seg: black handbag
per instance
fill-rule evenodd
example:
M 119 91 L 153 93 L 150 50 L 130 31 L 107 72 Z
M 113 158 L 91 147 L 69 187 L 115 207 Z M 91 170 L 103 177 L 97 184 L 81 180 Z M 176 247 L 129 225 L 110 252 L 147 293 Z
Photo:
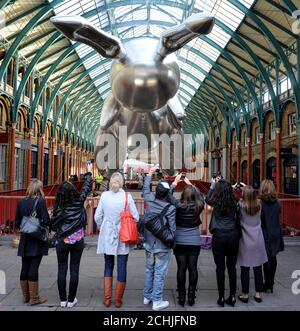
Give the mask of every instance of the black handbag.
M 20 232 L 27 237 L 31 239 L 35 239 L 40 241 L 47 242 L 48 240 L 49 227 L 43 225 L 42 220 L 36 217 L 36 209 L 38 201 L 38 198 L 37 198 L 34 205 L 32 213 L 28 216 L 23 216 L 20 227 Z
M 59 239 L 58 235 L 56 233 L 54 236 L 49 239 L 48 243 L 48 247 L 50 248 L 54 248 L 58 245 Z
M 167 247 L 172 248 L 174 244 L 175 238 L 169 227 L 168 219 L 165 225 L 164 222 L 164 218 L 166 213 L 171 205 L 172 204 L 168 204 L 162 211 L 160 214 L 156 215 L 150 219 L 145 219 L 145 228 L 149 231 L 157 238 L 163 242 Z

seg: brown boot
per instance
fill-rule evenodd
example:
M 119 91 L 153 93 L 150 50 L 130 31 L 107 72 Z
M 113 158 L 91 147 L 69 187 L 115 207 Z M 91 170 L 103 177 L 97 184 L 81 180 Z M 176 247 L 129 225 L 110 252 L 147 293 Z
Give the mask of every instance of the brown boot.
M 104 277 L 104 296 L 103 303 L 106 307 L 110 307 L 111 303 L 112 292 L 112 288 L 113 278 L 111 277 Z
M 28 282 L 29 286 L 30 302 L 29 300 L 30 305 L 36 305 L 41 304 L 47 301 L 46 299 L 42 299 L 39 297 L 39 293 L 38 282 L 32 282 L 30 281 Z
M 115 306 L 116 308 L 120 308 L 122 305 L 122 300 L 125 289 L 126 283 L 124 282 L 120 282 L 118 281 L 116 285 L 115 296 Z
M 21 280 L 20 283 L 23 296 L 23 299 L 22 300 L 24 304 L 28 303 L 30 299 L 29 293 L 29 289 L 28 280 Z

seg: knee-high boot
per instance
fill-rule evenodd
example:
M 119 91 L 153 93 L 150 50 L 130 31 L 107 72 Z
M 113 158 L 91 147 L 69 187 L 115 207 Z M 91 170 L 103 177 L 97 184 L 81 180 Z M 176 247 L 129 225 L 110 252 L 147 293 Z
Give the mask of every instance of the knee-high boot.
M 120 308 L 122 305 L 122 300 L 126 285 L 126 283 L 124 282 L 120 282 L 118 281 L 116 285 L 115 296 L 115 306 L 116 308 Z
M 104 277 L 104 296 L 103 303 L 106 307 L 110 307 L 111 303 L 112 292 L 112 288 L 113 278 L 111 277 Z
M 30 298 L 29 291 L 29 287 L 28 280 L 21 280 L 20 282 L 23 298 L 22 300 L 24 304 L 27 303 L 29 303 Z
M 40 298 L 39 293 L 39 288 L 37 280 L 36 282 L 28 281 L 29 286 L 30 302 L 29 300 L 30 305 L 36 305 L 41 304 L 46 302 L 48 300 Z

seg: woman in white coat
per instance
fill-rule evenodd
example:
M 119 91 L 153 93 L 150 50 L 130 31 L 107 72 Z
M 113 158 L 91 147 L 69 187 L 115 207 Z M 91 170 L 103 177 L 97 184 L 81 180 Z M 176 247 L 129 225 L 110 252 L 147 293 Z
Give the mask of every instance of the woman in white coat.
M 128 255 L 133 246 L 120 242 L 119 238 L 120 224 L 120 216 L 125 207 L 126 198 L 126 194 L 123 189 L 124 181 L 123 176 L 116 171 L 111 177 L 109 186 L 110 190 L 102 193 L 95 215 L 95 221 L 100 229 L 98 240 L 97 254 L 104 254 L 105 263 L 104 276 L 104 298 L 103 302 L 105 306 L 109 307 L 111 304 L 112 289 L 114 264 L 115 256 L 117 256 L 117 282 L 115 292 L 115 306 L 119 309 L 122 305 L 122 300 L 126 285 L 127 265 Z M 135 203 L 131 195 L 127 193 L 128 205 L 131 213 L 135 221 L 138 222 L 139 216 Z

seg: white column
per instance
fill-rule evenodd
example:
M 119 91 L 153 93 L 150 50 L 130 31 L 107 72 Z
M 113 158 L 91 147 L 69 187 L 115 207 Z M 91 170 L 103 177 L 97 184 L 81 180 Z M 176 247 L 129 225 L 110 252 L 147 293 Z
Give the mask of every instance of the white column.
M 212 177 L 213 170 L 212 159 L 212 153 L 210 152 L 208 152 L 208 166 L 210 167 L 208 167 L 209 181 Z
M 223 147 L 222 152 L 222 157 L 221 170 L 222 176 L 223 176 L 225 180 L 227 176 L 227 147 Z

